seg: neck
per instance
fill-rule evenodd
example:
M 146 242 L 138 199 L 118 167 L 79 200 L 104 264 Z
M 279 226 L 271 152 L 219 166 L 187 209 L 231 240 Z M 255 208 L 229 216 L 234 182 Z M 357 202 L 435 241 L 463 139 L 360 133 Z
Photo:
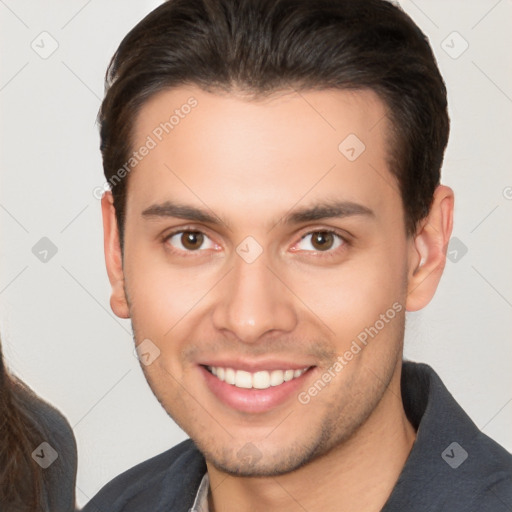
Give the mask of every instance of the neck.
M 228 475 L 207 464 L 210 481 L 209 512 L 233 512 L 279 510 L 283 512 L 294 511 L 301 508 L 310 512 L 319 512 L 363 510 L 367 512 L 377 512 L 381 510 L 392 491 L 407 459 L 415 439 L 415 430 L 406 417 L 400 394 L 400 361 L 392 380 L 381 401 L 366 421 L 351 438 L 317 459 L 290 473 L 275 477 L 242 478 Z

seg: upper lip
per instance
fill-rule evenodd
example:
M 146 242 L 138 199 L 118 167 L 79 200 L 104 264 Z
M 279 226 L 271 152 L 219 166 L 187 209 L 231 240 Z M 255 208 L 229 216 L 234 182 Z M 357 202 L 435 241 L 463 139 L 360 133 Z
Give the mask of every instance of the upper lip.
M 315 365 L 313 365 L 307 362 L 297 362 L 286 360 L 271 359 L 254 361 L 238 359 L 213 359 L 199 363 L 204 366 L 215 367 L 231 368 L 235 370 L 241 370 L 253 373 L 260 371 L 288 370 L 292 369 L 293 370 L 308 368 Z

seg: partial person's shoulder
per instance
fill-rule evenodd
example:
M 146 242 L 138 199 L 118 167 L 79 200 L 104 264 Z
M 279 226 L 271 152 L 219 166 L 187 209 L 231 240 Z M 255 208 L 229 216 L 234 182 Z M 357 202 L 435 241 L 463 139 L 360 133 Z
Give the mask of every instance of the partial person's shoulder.
M 16 388 L 15 399 L 19 407 L 37 428 L 40 444 L 35 447 L 31 457 L 43 468 L 44 482 L 43 490 L 44 510 L 55 512 L 70 512 L 75 510 L 75 494 L 77 463 L 77 446 L 75 437 L 71 426 L 66 418 L 59 410 L 36 394 L 26 385 L 18 380 Z
M 134 512 L 151 510 L 153 512 L 168 511 L 179 512 L 187 512 L 192 505 L 202 478 L 206 471 L 206 465 L 203 457 L 193 442 L 189 439 L 166 451 L 137 465 L 118 476 L 104 486 L 94 498 L 84 507 L 83 512 Z
M 18 390 L 18 398 L 23 405 L 26 412 L 40 427 L 48 436 L 49 444 L 52 441 L 60 447 L 70 452 L 70 454 L 76 453 L 76 442 L 72 428 L 65 416 L 55 407 L 35 393 L 25 385 L 19 385 Z

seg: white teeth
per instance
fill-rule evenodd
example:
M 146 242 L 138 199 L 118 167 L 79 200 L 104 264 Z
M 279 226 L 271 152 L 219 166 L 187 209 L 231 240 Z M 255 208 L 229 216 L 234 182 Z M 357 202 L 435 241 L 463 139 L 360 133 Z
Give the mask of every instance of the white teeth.
M 269 387 L 270 387 L 270 375 L 268 371 L 260 371 L 255 373 L 254 372 L 252 379 L 252 387 L 256 388 L 257 389 L 265 389 Z
M 270 377 L 270 385 L 273 386 L 277 386 L 283 383 L 284 381 L 284 372 L 281 370 L 275 370 L 271 372 Z
M 231 368 L 227 368 L 225 372 L 225 382 L 229 384 L 234 385 L 236 381 L 236 375 L 235 371 Z
M 252 373 L 242 370 L 235 370 L 231 368 L 217 367 L 208 367 L 211 373 L 220 380 L 240 388 L 249 389 L 266 389 L 272 386 L 278 386 L 286 382 L 299 377 L 308 369 L 308 367 L 301 369 L 294 370 L 290 369 L 286 370 L 274 370 L 270 372 L 265 370 Z
M 235 379 L 235 387 L 250 389 L 252 386 L 252 374 L 246 371 L 239 370 L 236 372 Z
M 286 370 L 284 373 L 284 381 L 288 381 L 294 378 L 294 370 Z

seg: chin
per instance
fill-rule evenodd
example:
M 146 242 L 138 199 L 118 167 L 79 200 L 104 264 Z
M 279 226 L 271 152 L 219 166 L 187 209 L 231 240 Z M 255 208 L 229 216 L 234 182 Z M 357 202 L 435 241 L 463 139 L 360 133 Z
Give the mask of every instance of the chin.
M 287 447 L 263 446 L 264 442 L 260 442 L 258 448 L 258 442 L 248 442 L 242 445 L 240 449 L 226 448 L 214 452 L 210 449 L 204 449 L 200 442 L 195 441 L 199 449 L 203 454 L 208 463 L 215 467 L 216 469 L 232 476 L 243 477 L 274 477 L 293 472 L 329 451 L 331 442 L 328 446 L 322 434 L 317 441 L 311 440 L 307 443 L 295 442 Z

